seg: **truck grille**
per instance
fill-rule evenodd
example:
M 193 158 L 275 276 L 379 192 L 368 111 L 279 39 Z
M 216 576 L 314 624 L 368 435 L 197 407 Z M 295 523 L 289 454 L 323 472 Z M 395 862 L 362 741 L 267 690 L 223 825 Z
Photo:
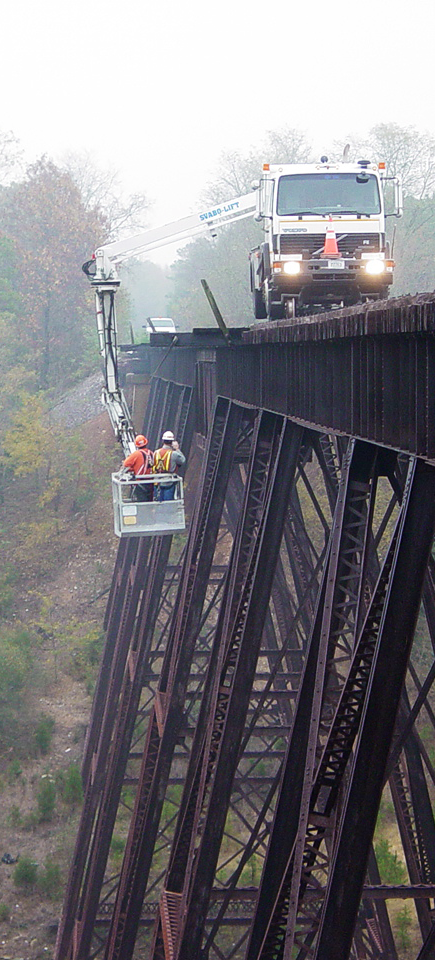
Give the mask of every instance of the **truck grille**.
M 322 250 L 325 242 L 325 234 L 307 234 L 281 235 L 280 242 L 280 250 L 281 254 L 289 254 L 300 253 L 306 250 L 311 257 L 315 251 Z M 357 247 L 361 247 L 368 252 L 377 252 L 380 248 L 379 239 L 379 235 L 370 233 L 349 234 L 340 239 L 340 233 L 337 231 L 337 239 L 339 252 L 343 256 L 353 256 Z

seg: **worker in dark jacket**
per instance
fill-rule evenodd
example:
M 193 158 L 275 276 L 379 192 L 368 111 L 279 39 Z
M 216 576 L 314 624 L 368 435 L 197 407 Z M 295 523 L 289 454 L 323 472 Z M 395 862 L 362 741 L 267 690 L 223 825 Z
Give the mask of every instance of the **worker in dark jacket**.
M 135 440 L 136 450 L 129 454 L 123 462 L 123 467 L 133 473 L 135 478 L 143 476 L 149 476 L 152 474 L 153 458 L 153 453 L 148 447 L 148 441 L 146 437 L 142 435 L 136 435 Z M 147 502 L 153 500 L 153 494 L 154 486 L 152 483 L 134 484 L 134 498 L 139 502 Z
M 153 467 L 153 472 L 158 474 L 167 473 L 173 474 L 177 472 L 179 466 L 184 465 L 186 458 L 180 449 L 172 431 L 164 431 L 162 438 L 162 447 L 154 452 Z M 166 500 L 173 500 L 175 493 L 175 482 L 160 480 L 158 497 L 161 501 Z

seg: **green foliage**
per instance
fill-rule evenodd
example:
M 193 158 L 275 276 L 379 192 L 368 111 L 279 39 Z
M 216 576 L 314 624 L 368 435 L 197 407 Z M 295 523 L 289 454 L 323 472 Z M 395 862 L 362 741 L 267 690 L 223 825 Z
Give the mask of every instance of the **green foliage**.
M 25 180 L 13 184 L 3 193 L 0 214 L 0 226 L 3 234 L 14 243 L 18 264 L 12 283 L 21 297 L 20 316 L 16 324 L 11 323 L 11 338 L 19 338 L 20 352 L 25 365 L 36 372 L 39 387 L 45 389 L 56 384 L 65 384 L 86 373 L 94 365 L 95 357 L 84 356 L 82 332 L 88 323 L 90 291 L 81 278 L 80 269 L 88 251 L 92 250 L 106 228 L 102 218 L 97 211 L 87 212 L 77 187 L 69 174 L 47 159 L 43 159 L 29 167 Z
M 121 805 L 127 809 L 128 811 L 132 812 L 134 806 L 135 798 L 134 790 L 130 787 L 123 787 L 121 794 Z
M 81 803 L 83 799 L 83 789 L 80 769 L 77 763 L 72 763 L 64 770 L 56 772 L 56 786 L 63 801 L 71 806 L 75 806 Z
M 125 840 L 118 836 L 113 835 L 112 837 L 110 846 L 111 852 L 115 859 L 120 859 L 124 851 L 125 847 Z
M 400 859 L 396 852 L 392 852 L 389 841 L 385 838 L 380 838 L 374 845 L 379 871 L 382 883 L 389 884 L 397 884 L 404 883 L 407 878 L 407 873 L 405 865 Z
M 262 861 L 259 857 L 254 854 L 250 858 L 248 862 L 243 869 L 240 878 L 240 882 L 242 885 L 257 886 L 261 877 Z
M 249 325 L 252 321 L 252 311 L 249 284 L 248 254 L 250 249 L 260 242 L 262 237 L 259 225 L 245 219 L 240 223 L 230 224 L 221 231 L 215 241 L 205 238 L 195 240 L 182 250 L 177 261 L 170 268 L 171 289 L 168 300 L 169 315 L 173 316 L 178 324 L 186 329 L 191 328 L 193 316 L 196 324 L 202 326 L 216 326 L 216 322 L 203 291 L 200 281 L 204 277 L 209 285 L 225 320 L 232 325 Z
M 23 818 L 22 824 L 22 828 L 27 831 L 31 832 L 35 831 L 40 821 L 39 813 L 36 811 L 32 811 Z
M 81 636 L 75 636 L 69 646 L 71 662 L 71 673 L 76 679 L 84 681 L 89 680 L 94 678 L 96 670 L 100 662 L 104 640 L 104 635 L 100 629 L 96 628 L 90 630 Z
M 0 635 L 0 739 L 3 749 L 16 745 L 19 741 L 22 734 L 23 719 L 22 712 L 23 695 L 30 680 L 33 661 L 30 651 L 29 636 L 26 632 L 5 632 Z
M 391 821 L 394 821 L 395 816 L 393 803 L 383 797 L 380 804 L 377 820 L 376 827 L 377 832 L 381 831 L 384 825 Z
M 394 925 L 399 947 L 403 950 L 407 950 L 411 945 L 410 929 L 413 923 L 410 909 L 408 905 L 405 905 L 400 912 L 397 913 Z
M 16 886 L 21 888 L 24 890 L 32 888 L 36 885 L 38 871 L 37 864 L 32 861 L 29 857 L 23 856 L 18 862 L 14 870 L 13 879 Z
M 20 761 L 17 759 L 13 759 L 9 764 L 7 768 L 7 776 L 9 784 L 13 784 L 22 774 L 22 767 Z
M 9 920 L 10 918 L 10 909 L 8 905 L 6 903 L 0 902 L 0 922 L 5 922 Z
M 35 739 L 36 745 L 41 753 L 41 754 L 45 755 L 49 752 L 55 727 L 55 723 L 54 718 L 43 714 L 38 721 L 35 730 Z
M 13 609 L 14 603 L 14 591 L 13 587 L 17 579 L 16 571 L 8 565 L 3 568 L 0 574 L 0 619 L 4 619 L 10 614 Z
M 50 900 L 57 900 L 61 898 L 62 894 L 62 888 L 61 873 L 59 865 L 51 862 L 47 860 L 43 868 L 43 872 L 38 875 L 37 884 L 39 891 Z
M 14 698 L 24 686 L 26 682 L 28 669 L 30 665 L 30 658 L 28 652 L 23 649 L 19 640 L 15 634 L 8 634 L 10 635 L 0 637 L 0 704 L 12 702 Z
M 40 786 L 37 795 L 37 806 L 39 822 L 44 822 L 51 821 L 53 818 L 56 800 L 56 787 L 54 782 L 49 775 L 46 775 L 41 778 Z

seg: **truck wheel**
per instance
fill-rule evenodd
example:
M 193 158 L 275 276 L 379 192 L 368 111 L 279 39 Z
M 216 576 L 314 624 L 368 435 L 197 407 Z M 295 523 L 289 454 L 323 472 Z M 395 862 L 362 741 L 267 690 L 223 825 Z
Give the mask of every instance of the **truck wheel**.
M 295 319 L 296 315 L 296 297 L 291 297 L 285 300 L 285 315 L 287 319 Z
M 268 301 L 268 319 L 273 320 L 283 319 L 285 315 L 285 309 L 281 301 L 279 303 L 272 301 L 269 296 Z
M 267 313 L 264 301 L 261 290 L 253 289 L 253 295 L 254 315 L 257 320 L 261 320 L 266 319 Z

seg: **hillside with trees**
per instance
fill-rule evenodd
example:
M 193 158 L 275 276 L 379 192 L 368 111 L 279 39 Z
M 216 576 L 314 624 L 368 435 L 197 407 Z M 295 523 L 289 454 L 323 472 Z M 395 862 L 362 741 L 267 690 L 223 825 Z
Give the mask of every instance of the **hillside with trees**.
M 103 639 L 102 621 L 118 543 L 113 533 L 110 474 L 122 457 L 100 402 L 101 383 L 92 294 L 80 268 L 101 240 L 111 237 L 117 204 L 92 200 L 69 171 L 44 157 L 24 170 L 13 136 L 0 140 L 0 400 L 0 640 L 0 935 L 2 955 L 29 960 L 50 955 L 81 802 L 80 758 Z M 139 198 L 133 198 L 129 210 L 139 212 Z

